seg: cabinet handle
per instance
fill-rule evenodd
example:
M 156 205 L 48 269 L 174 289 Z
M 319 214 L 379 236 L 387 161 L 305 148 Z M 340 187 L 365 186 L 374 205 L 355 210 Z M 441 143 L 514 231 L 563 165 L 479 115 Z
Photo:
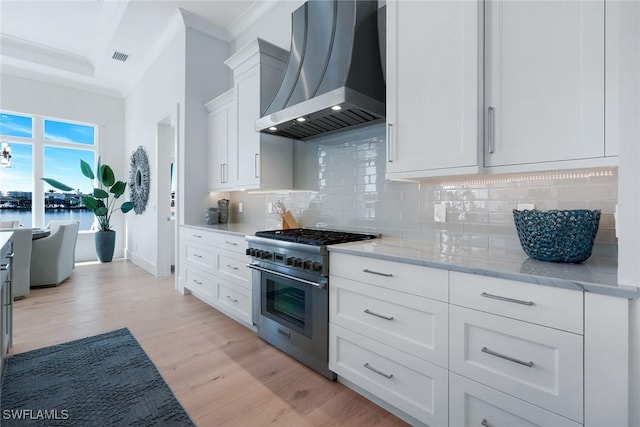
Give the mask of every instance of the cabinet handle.
M 260 154 L 259 153 L 255 153 L 254 160 L 254 172 L 255 178 L 259 178 L 259 172 L 258 159 Z
M 237 246 L 238 244 L 234 242 L 225 241 L 225 243 L 233 246 Z
M 366 309 L 365 308 L 364 313 L 377 317 L 387 320 L 393 320 L 394 318 L 395 317 L 390 317 L 380 314 L 373 312 L 368 309 Z
M 238 270 L 238 268 L 233 266 L 229 264 L 225 265 L 230 269 L 234 270 Z
M 495 295 L 484 292 L 482 292 L 481 295 L 483 297 L 509 302 L 523 305 L 532 306 L 535 304 L 533 301 L 526 301 Z
M 4 264 L 0 265 L 0 271 L 7 271 L 9 268 L 9 264 Z
M 392 162 L 394 161 L 392 149 L 393 149 L 393 145 L 392 141 L 393 135 L 393 124 L 388 122 L 387 127 L 387 162 Z
M 484 353 L 497 357 L 519 364 L 526 366 L 530 368 L 534 366 L 534 362 L 532 361 L 527 362 L 517 359 L 513 358 L 509 356 L 494 352 L 490 350 L 486 347 L 484 347 L 480 350 Z
M 483 419 L 480 424 L 485 427 L 491 427 L 491 424 L 485 419 Z
M 202 237 L 201 235 L 193 234 L 192 233 L 192 237 L 198 238 L 202 238 Z
M 228 299 L 234 303 L 238 303 L 238 299 L 235 299 L 228 295 L 227 294 L 227 299 Z
M 224 165 L 222 162 L 220 165 L 220 183 L 224 183 Z
M 6 258 L 10 259 L 14 258 L 15 254 L 16 253 L 12 252 L 8 254 L 7 253 Z
M 488 110 L 488 144 L 489 142 L 488 150 L 490 154 L 494 153 L 495 149 L 495 108 L 489 105 Z
M 200 285 L 204 284 L 202 282 L 194 279 L 192 281 L 196 284 Z
M 367 363 L 366 363 L 362 366 L 378 374 L 387 378 L 387 379 L 391 379 L 393 376 L 393 374 L 388 374 L 381 371 L 373 367 Z
M 204 257 L 201 255 L 197 254 L 193 254 L 194 257 L 202 259 Z
M 390 273 L 383 273 L 366 269 L 361 270 L 366 273 L 383 276 L 386 277 L 391 277 L 394 276 Z

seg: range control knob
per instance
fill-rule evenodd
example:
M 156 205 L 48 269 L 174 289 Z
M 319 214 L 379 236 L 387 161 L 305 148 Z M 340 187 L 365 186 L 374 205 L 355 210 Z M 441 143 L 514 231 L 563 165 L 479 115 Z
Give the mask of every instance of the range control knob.
M 311 270 L 314 272 L 321 272 L 323 268 L 322 263 L 318 262 L 313 262 L 311 265 Z
M 291 266 L 295 265 L 294 264 L 295 258 L 293 257 L 287 257 L 285 261 L 285 264 Z
M 251 256 L 252 252 L 253 249 L 249 248 L 248 247 L 245 251 L 245 253 L 247 256 Z
M 272 259 L 272 253 L 268 251 L 261 251 L 260 257 L 263 259 Z
M 295 258 L 294 261 L 294 266 L 297 267 L 302 267 L 303 265 L 303 259 L 301 258 Z
M 303 268 L 310 271 L 312 263 L 310 260 L 305 260 L 303 263 Z

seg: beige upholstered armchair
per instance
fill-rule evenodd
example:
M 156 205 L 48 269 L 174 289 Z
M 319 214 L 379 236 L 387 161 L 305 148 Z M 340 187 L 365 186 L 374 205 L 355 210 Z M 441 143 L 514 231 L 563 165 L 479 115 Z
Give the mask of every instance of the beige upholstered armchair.
M 31 279 L 31 287 L 47 285 L 58 285 L 71 275 L 75 266 L 75 249 L 79 226 L 79 222 L 52 221 L 48 226 L 51 232 L 49 236 L 40 239 L 34 240 L 32 246 L 31 267 L 30 271 Z
M 20 221 L 18 220 L 0 220 L 0 229 L 11 228 L 18 228 L 20 223 Z
M 32 243 L 32 228 L 0 228 L 0 232 L 13 232 L 13 250 L 14 254 L 12 272 L 12 291 L 14 299 L 19 299 L 24 297 L 29 294 L 30 288 L 30 267 Z

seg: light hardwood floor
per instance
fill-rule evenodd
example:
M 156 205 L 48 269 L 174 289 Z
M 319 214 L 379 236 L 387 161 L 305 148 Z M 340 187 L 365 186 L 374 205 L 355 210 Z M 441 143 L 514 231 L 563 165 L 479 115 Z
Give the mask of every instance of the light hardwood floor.
M 128 261 L 116 260 L 107 264 L 85 264 L 77 266 L 73 276 L 58 287 L 32 289 L 29 296 L 14 303 L 14 329 L 12 354 L 22 352 L 125 327 L 135 336 L 161 373 L 197 426 L 406 426 L 402 421 L 337 382 L 331 382 L 258 338 L 255 333 L 190 295 L 182 296 L 174 289 L 173 278 L 156 278 Z

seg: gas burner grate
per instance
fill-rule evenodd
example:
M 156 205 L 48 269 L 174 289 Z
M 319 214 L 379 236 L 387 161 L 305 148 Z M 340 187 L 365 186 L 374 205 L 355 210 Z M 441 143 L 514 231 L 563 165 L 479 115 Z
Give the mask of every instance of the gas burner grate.
M 273 230 L 255 232 L 255 236 L 259 237 L 311 245 L 319 246 L 343 243 L 373 239 L 379 237 L 376 235 L 341 231 L 314 229 L 299 228 L 297 229 Z

